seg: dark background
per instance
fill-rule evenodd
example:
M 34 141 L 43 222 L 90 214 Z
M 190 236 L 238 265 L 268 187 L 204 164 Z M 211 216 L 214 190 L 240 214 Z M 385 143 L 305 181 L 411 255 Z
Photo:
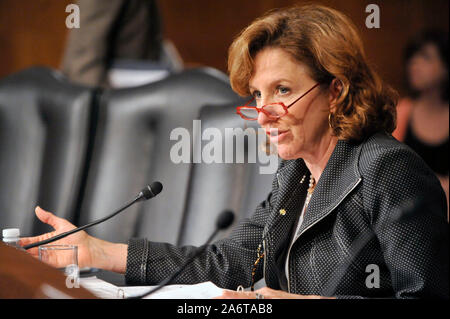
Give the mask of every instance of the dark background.
M 158 2 L 163 22 L 164 36 L 172 41 L 177 48 L 187 67 L 203 65 L 211 66 L 226 72 L 227 49 L 238 32 L 256 18 L 271 8 L 289 6 L 307 1 L 283 0 L 159 0 Z M 374 65 L 383 78 L 402 93 L 404 93 L 402 58 L 402 51 L 409 38 L 424 28 L 439 27 L 448 30 L 448 0 L 392 0 L 388 1 L 336 0 L 321 0 L 316 2 L 336 8 L 349 16 L 360 30 L 370 62 Z M 68 30 L 65 26 L 66 13 L 64 8 L 75 0 L 0 0 L 0 78 L 30 66 L 38 64 L 58 68 L 61 61 Z M 365 9 L 370 2 L 380 6 L 381 24 L 380 29 L 366 29 L 365 24 L 366 14 Z

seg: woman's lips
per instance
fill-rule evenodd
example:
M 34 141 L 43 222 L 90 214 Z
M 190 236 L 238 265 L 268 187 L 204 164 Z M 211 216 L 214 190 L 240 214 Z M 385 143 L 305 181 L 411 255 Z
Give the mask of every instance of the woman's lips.
M 284 139 L 288 132 L 288 130 L 270 129 L 268 130 L 266 130 L 266 134 L 269 136 L 271 143 L 278 143 Z

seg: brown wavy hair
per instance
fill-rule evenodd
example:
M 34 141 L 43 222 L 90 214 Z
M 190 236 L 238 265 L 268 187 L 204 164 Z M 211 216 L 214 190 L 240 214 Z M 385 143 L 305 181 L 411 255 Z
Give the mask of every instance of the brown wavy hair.
M 249 95 L 249 80 L 252 75 L 255 55 L 265 47 L 281 48 L 309 67 L 311 77 L 318 82 L 329 84 L 335 78 L 341 83 L 342 89 L 329 122 L 334 134 L 341 139 L 359 141 L 377 132 L 392 133 L 396 125 L 396 110 L 397 94 L 393 89 L 386 85 L 368 64 L 364 51 L 363 44 L 354 24 L 342 13 L 331 8 L 320 5 L 304 5 L 270 11 L 253 22 L 236 37 L 229 49 L 228 67 L 232 89 L 242 96 Z

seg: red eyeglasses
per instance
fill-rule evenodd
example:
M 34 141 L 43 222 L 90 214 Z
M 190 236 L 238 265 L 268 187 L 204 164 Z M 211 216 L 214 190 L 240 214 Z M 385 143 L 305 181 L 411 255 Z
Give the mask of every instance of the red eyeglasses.
M 253 102 L 255 98 L 254 97 L 243 106 L 238 106 L 236 113 L 240 115 L 243 119 L 248 120 L 257 120 L 260 112 L 262 112 L 271 119 L 275 120 L 280 118 L 284 116 L 288 113 L 288 108 L 297 102 L 311 91 L 321 83 L 317 83 L 311 88 L 294 101 L 287 106 L 282 102 L 271 103 L 263 106 L 259 108 L 254 106 L 248 105 Z

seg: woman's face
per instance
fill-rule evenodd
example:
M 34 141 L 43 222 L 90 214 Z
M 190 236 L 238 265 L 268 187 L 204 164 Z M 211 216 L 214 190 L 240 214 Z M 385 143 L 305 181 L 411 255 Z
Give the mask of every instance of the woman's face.
M 426 45 L 409 59 L 407 69 L 410 86 L 414 89 L 420 91 L 428 90 L 434 88 L 438 88 L 446 75 L 446 69 L 440 57 L 437 47 L 432 43 Z
M 277 145 L 279 156 L 284 159 L 291 159 L 304 158 L 314 154 L 320 144 L 324 142 L 324 137 L 332 134 L 328 122 L 328 115 L 330 111 L 330 93 L 318 86 L 290 107 L 287 115 L 275 120 L 271 119 L 262 112 L 259 113 L 258 122 L 270 137 L 270 141 Z M 254 61 L 254 71 L 249 82 L 250 93 L 255 97 L 258 107 L 275 102 L 282 102 L 287 106 L 311 88 L 317 83 L 309 75 L 307 66 L 294 59 L 290 54 L 279 48 L 265 48 L 256 55 Z

